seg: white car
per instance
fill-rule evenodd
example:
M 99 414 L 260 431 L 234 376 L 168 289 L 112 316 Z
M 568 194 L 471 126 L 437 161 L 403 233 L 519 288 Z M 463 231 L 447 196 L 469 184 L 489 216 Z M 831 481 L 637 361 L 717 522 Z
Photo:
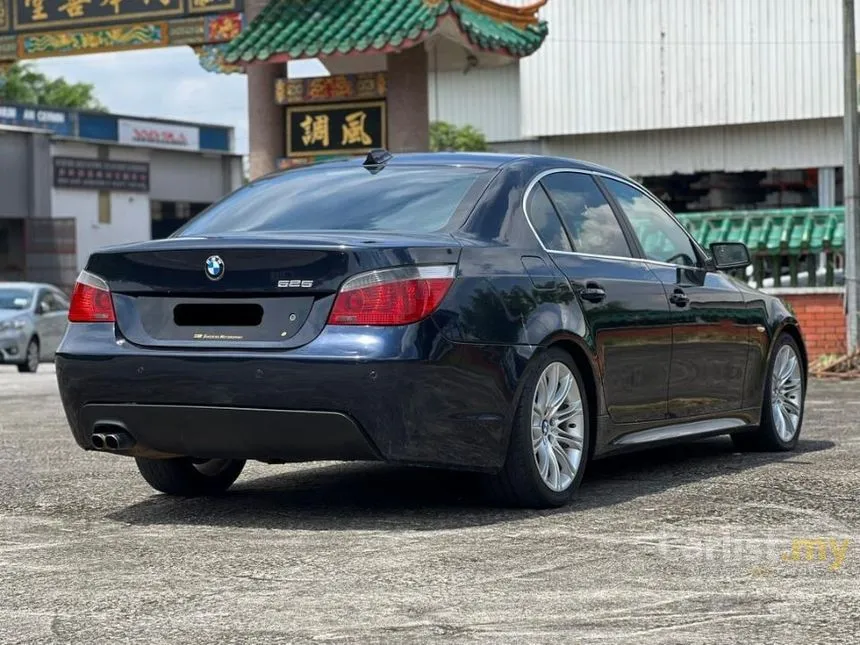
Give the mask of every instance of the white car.
M 48 360 L 53 357 L 66 329 L 69 301 L 62 291 L 52 285 L 21 282 L 0 282 L 0 364 L 16 364 L 20 372 L 36 372 L 41 360 Z

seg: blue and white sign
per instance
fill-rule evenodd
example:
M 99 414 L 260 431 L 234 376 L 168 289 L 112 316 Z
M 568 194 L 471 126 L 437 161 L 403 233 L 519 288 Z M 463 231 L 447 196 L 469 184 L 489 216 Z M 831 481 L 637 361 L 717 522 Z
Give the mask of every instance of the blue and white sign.
M 5 105 L 0 105 L 0 124 L 48 130 L 60 135 L 71 136 L 75 135 L 75 113 L 70 111 L 48 108 Z
M 171 121 L 145 121 L 120 117 L 105 113 L 15 104 L 0 104 L 0 125 L 7 125 L 45 130 L 61 136 L 92 140 L 116 142 L 127 145 L 164 148 L 190 151 L 209 150 L 231 152 L 233 144 L 232 128 Z

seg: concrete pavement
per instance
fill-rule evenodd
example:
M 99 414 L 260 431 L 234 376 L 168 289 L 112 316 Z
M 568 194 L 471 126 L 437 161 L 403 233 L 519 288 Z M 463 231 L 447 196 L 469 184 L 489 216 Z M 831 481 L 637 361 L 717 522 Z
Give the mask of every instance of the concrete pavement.
M 154 494 L 138 475 L 133 460 L 81 451 L 72 441 L 63 416 L 51 366 L 44 364 L 36 376 L 0 366 L 0 643 L 261 643 L 375 642 L 792 643 L 860 643 L 860 383 L 812 383 L 799 451 L 788 455 L 735 454 L 727 437 L 592 463 L 575 504 L 562 510 L 538 512 L 494 508 L 481 494 L 478 478 L 467 474 L 397 468 L 373 464 L 249 465 L 230 493 L 218 499 L 177 500 Z

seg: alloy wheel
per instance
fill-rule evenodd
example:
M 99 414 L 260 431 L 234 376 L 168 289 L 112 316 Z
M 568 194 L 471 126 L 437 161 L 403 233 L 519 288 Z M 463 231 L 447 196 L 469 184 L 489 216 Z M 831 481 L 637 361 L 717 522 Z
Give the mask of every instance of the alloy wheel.
M 34 372 L 38 369 L 39 363 L 39 347 L 35 342 L 31 342 L 27 348 L 26 360 L 29 371 Z
M 799 427 L 802 413 L 803 389 L 803 383 L 800 362 L 793 348 L 789 345 L 783 345 L 779 350 L 774 363 L 771 379 L 771 409 L 774 428 L 782 441 L 789 442 L 793 439 Z
M 532 405 L 531 424 L 531 434 L 534 459 L 543 482 L 552 490 L 558 492 L 566 490 L 573 482 L 582 462 L 585 428 L 582 395 L 577 381 L 570 369 L 562 362 L 553 362 L 546 367 L 538 380 Z

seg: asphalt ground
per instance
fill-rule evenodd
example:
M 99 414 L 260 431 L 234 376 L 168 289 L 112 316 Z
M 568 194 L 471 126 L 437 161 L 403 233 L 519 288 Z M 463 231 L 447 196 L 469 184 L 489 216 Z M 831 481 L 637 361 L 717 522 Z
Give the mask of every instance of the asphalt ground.
M 231 492 L 221 498 L 181 500 L 154 494 L 138 475 L 131 459 L 80 451 L 66 428 L 51 364 L 33 376 L 0 366 L 0 643 L 374 643 L 449 642 L 684 643 L 860 643 L 860 437 L 860 382 L 812 382 L 808 396 L 806 421 L 798 450 L 790 454 L 738 454 L 724 437 L 607 460 L 590 465 L 577 500 L 565 509 L 538 512 L 497 508 L 482 493 L 476 476 L 371 464 L 316 464 L 296 466 L 249 465 Z

